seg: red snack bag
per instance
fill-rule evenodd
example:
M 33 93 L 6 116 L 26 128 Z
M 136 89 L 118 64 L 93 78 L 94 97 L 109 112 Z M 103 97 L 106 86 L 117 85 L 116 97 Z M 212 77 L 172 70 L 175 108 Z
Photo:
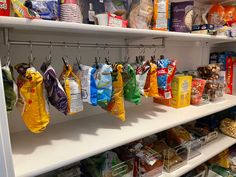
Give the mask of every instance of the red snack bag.
M 196 78 L 195 77 L 192 81 L 192 85 L 191 98 L 191 104 L 193 105 L 197 105 L 201 103 L 202 94 L 203 94 L 206 82 L 207 81 L 202 79 Z
M 0 0 L 0 16 L 10 16 L 10 0 Z

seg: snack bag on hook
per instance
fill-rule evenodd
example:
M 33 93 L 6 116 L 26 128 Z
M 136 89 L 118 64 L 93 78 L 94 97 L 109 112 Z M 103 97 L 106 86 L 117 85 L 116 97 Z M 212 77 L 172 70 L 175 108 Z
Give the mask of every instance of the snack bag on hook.
M 122 79 L 123 66 L 120 64 L 116 64 L 112 65 L 113 70 L 112 75 L 112 94 L 112 98 L 108 105 L 107 110 L 111 112 L 111 113 L 119 118 L 123 121 L 125 121 L 125 110 L 124 105 L 123 88 L 123 77 Z
M 106 108 L 111 99 L 112 93 L 112 75 L 111 77 L 112 70 L 111 65 L 103 64 L 99 64 L 98 67 L 96 74 L 96 79 L 97 91 L 97 97 L 98 105 L 104 108 Z
M 141 98 L 140 91 L 137 84 L 136 77 L 136 73 L 133 67 L 129 64 L 126 65 L 128 66 L 124 68 L 123 78 L 124 84 L 124 96 L 125 100 L 126 100 L 133 103 L 138 104 L 141 102 Z
M 49 114 L 46 100 L 44 95 L 43 78 L 41 74 L 33 67 L 30 67 L 27 69 L 24 66 L 24 64 L 20 64 L 15 67 L 19 73 L 19 77 L 17 79 L 18 86 L 19 92 L 23 101 L 24 105 L 22 112 L 22 116 L 25 123 L 29 130 L 34 133 L 40 133 L 45 129 L 49 122 L 50 117 Z M 26 69 L 25 71 L 22 70 Z
M 79 78 L 73 73 L 71 65 L 65 65 L 62 73 L 60 77 L 60 81 L 62 85 L 63 86 L 67 96 L 68 106 L 67 114 L 72 115 L 79 112 L 83 110 L 83 103 L 81 93 L 81 83 Z
M 140 91 L 141 96 L 142 95 L 145 95 L 144 91 L 144 87 L 146 82 L 147 76 L 150 69 L 150 66 L 145 64 L 146 63 L 142 64 L 141 64 L 137 66 L 136 71 L 136 79 L 138 87 Z
M 57 78 L 56 73 L 52 66 L 51 65 L 47 66 L 46 65 L 44 62 L 42 66 L 46 66 L 44 71 L 43 67 L 41 67 L 41 69 L 43 72 L 45 89 L 46 89 L 49 102 L 58 110 L 64 114 L 66 115 L 67 113 L 68 107 L 68 103 L 66 94 L 58 79 Z
M 7 110 L 7 112 L 11 112 L 17 101 L 18 94 L 17 91 L 17 87 L 15 82 L 13 78 L 12 72 L 12 68 L 9 62 L 9 64 L 4 65 L 2 68 L 3 86 L 4 84 L 5 99 Z

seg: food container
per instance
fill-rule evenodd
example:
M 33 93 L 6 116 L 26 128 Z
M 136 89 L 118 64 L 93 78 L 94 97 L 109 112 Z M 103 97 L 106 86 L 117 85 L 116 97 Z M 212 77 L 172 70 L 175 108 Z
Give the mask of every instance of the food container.
M 195 157 L 199 155 L 201 155 L 201 150 L 204 140 L 203 138 L 198 138 L 194 140 L 192 140 L 185 145 L 187 145 L 189 149 L 189 153 L 188 160 L 190 160 Z
M 173 148 L 171 148 L 164 150 L 164 167 L 167 172 L 172 172 L 178 169 L 187 164 L 189 152 L 189 150 L 188 146 L 184 145 L 180 145 Z
M 201 165 L 187 173 L 188 174 L 186 174 L 181 177 L 206 177 L 208 173 L 208 169 L 207 165 L 203 164 Z
M 133 159 L 129 160 L 128 160 L 120 163 L 116 165 L 112 166 L 112 175 L 109 177 L 133 177 L 134 161 Z M 104 177 L 106 177 L 105 175 Z
M 138 158 L 139 164 L 139 177 L 156 177 L 161 175 L 163 170 L 163 161 L 160 154 L 154 150 L 146 146 L 136 155 L 140 158 Z

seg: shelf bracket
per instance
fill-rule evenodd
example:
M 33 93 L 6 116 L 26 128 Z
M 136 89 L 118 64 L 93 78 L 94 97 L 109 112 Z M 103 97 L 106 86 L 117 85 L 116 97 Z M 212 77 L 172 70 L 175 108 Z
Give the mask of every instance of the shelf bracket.
M 9 29 L 7 28 L 3 28 L 3 33 L 4 45 L 7 45 L 5 46 L 9 45 Z

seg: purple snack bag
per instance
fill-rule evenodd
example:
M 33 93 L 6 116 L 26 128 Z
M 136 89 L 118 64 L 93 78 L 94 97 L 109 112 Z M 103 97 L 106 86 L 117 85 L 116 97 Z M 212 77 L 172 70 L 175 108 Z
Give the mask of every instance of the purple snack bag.
M 68 104 L 67 97 L 62 86 L 61 85 L 56 76 L 55 70 L 49 65 L 43 75 L 44 77 L 44 83 L 47 93 L 49 102 L 58 110 L 66 115 L 68 110 Z
M 185 2 L 181 2 L 171 3 L 171 24 L 170 29 L 171 31 L 182 32 L 190 32 L 192 29 L 192 24 L 193 10 L 193 6 L 194 2 L 192 1 L 183 1 Z

